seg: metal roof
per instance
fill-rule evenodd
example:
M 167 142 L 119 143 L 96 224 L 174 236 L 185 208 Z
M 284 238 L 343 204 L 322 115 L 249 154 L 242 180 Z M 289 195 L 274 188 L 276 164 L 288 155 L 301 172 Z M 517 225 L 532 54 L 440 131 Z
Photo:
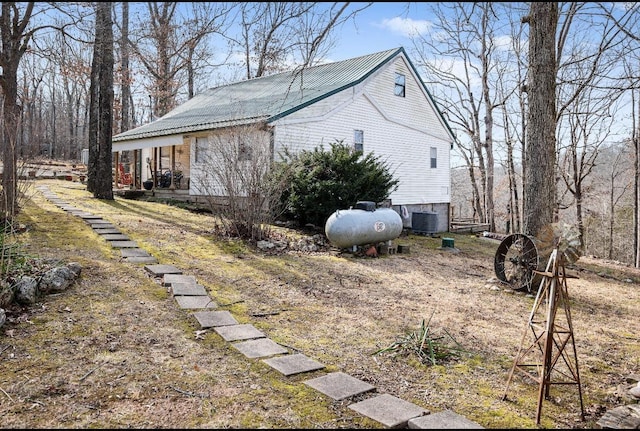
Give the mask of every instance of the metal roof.
M 199 94 L 155 121 L 131 130 L 113 136 L 113 142 L 126 141 L 182 133 L 187 133 L 263 121 L 268 123 L 298 110 L 329 96 L 361 82 L 399 53 L 405 53 L 402 47 L 346 60 L 309 67 L 296 71 L 285 72 L 238 82 L 209 89 Z

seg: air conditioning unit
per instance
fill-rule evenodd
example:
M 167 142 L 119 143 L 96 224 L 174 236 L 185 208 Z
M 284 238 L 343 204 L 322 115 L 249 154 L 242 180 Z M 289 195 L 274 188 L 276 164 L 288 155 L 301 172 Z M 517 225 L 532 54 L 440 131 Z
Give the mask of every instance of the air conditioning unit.
M 433 212 L 412 212 L 412 226 L 411 226 L 413 233 L 431 235 L 437 233 L 438 224 L 437 213 Z

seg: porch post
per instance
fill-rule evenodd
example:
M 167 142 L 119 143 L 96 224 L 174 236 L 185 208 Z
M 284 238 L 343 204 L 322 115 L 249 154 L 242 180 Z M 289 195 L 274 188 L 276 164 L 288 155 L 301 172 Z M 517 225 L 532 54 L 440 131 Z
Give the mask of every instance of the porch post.
M 116 188 L 120 188 L 119 167 L 119 152 L 115 152 L 113 158 L 114 156 L 115 176 L 115 184 Z
M 176 188 L 174 183 L 175 169 L 175 145 L 171 145 L 170 159 L 171 169 L 170 186 L 170 190 L 175 190 Z

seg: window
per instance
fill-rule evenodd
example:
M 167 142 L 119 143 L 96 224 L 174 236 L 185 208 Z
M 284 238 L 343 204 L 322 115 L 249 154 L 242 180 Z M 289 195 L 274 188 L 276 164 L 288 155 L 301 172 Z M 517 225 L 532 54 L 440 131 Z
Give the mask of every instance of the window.
M 435 147 L 431 147 L 430 150 L 430 167 L 435 169 L 436 167 L 437 169 L 437 148 Z
M 197 137 L 195 143 L 194 158 L 194 162 L 196 163 L 200 163 L 204 161 L 205 151 L 208 142 L 208 138 L 204 137 Z
M 361 130 L 354 130 L 354 147 L 355 151 L 358 151 L 363 152 L 364 136 L 364 132 Z
M 395 95 L 401 97 L 405 97 L 405 75 L 399 73 L 395 73 Z

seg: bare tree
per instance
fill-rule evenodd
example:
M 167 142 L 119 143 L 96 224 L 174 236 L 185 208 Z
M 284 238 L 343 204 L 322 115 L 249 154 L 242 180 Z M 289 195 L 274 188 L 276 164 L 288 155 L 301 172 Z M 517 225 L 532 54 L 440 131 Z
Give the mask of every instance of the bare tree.
M 498 48 L 498 36 L 494 27 L 498 21 L 496 17 L 499 13 L 495 8 L 499 6 L 489 2 L 475 3 L 438 3 L 430 6 L 437 19 L 431 32 L 413 38 L 420 64 L 426 71 L 427 81 L 440 89 L 434 95 L 448 117 L 450 123 L 464 132 L 467 139 L 459 140 L 456 144 L 467 165 L 474 192 L 474 214 L 478 214 L 480 221 L 489 223 L 490 230 L 495 230 L 494 185 L 494 131 L 496 127 L 494 113 L 505 104 L 506 100 L 518 85 L 498 87 L 498 82 L 506 77 L 506 67 L 510 60 L 501 57 L 506 52 Z M 475 175 L 481 176 L 479 182 Z
M 568 124 L 560 129 L 566 131 L 559 136 L 558 151 L 559 174 L 567 191 L 572 198 L 572 202 L 563 204 L 561 193 L 558 199 L 559 206 L 567 208 L 575 207 L 575 223 L 578 229 L 580 243 L 584 245 L 584 238 L 583 209 L 585 196 L 590 190 L 585 185 L 588 178 L 592 173 L 598 157 L 600 148 L 610 136 L 612 126 L 617 112 L 608 93 L 599 98 L 595 96 L 595 89 L 591 87 L 581 93 L 574 101 L 575 105 L 561 120 Z
M 41 149 L 46 145 L 47 141 L 46 136 L 47 134 L 44 90 L 47 84 L 45 80 L 49 77 L 45 66 L 33 56 L 27 54 L 22 64 L 22 94 L 21 99 L 22 107 L 20 123 L 22 126 L 19 141 L 23 143 L 19 149 L 18 158 L 24 160 L 36 157 L 41 154 Z
M 150 78 L 145 84 L 152 99 L 153 116 L 157 118 L 167 113 L 178 104 L 177 96 L 179 92 L 189 80 L 193 80 L 193 73 L 198 67 L 195 60 L 204 61 L 207 51 L 198 51 L 208 36 L 223 31 L 229 8 L 226 3 L 206 2 L 181 3 L 177 2 L 146 2 L 147 15 L 139 21 L 143 24 L 138 28 L 129 30 L 129 47 Z M 188 8 L 188 18 L 180 13 L 179 7 Z M 192 83 L 189 89 L 190 96 L 194 92 Z
M 3 2 L 1 6 L 0 27 L 1 48 L 0 57 L 0 67 L 3 71 L 0 75 L 0 85 L 3 95 L 3 120 L 2 139 L 3 153 L 2 198 L 0 203 L 3 220 L 11 220 L 18 211 L 17 194 L 17 171 L 16 173 L 20 107 L 18 103 L 18 68 L 22 57 L 26 51 L 36 29 L 27 29 L 33 13 L 35 2 L 28 2 L 22 10 L 16 2 Z
M 348 20 L 353 18 L 363 10 L 369 7 L 372 3 L 359 4 L 358 8 L 350 10 L 351 2 L 249 2 L 241 4 L 240 19 L 241 34 L 232 41 L 243 50 L 246 79 L 262 76 L 291 69 L 293 62 L 302 68 L 315 64 L 334 45 L 333 32 Z
M 607 193 L 609 197 L 608 203 L 610 216 L 608 230 L 608 246 L 607 255 L 608 259 L 614 259 L 614 230 L 616 219 L 616 213 L 618 204 L 632 186 L 632 184 L 624 175 L 629 172 L 630 165 L 629 160 L 630 160 L 629 147 L 625 145 L 622 150 L 617 153 L 613 162 L 609 164 L 610 171 L 607 183 L 609 189 Z
M 640 139 L 638 127 L 640 123 L 640 109 L 636 109 L 636 100 L 635 91 L 632 91 L 632 119 L 633 123 L 632 132 L 632 137 L 631 141 L 633 146 L 634 164 L 634 211 L 633 219 L 634 241 L 634 257 L 633 261 L 636 268 L 640 268 L 640 183 Z M 640 105 L 640 100 L 637 101 Z
M 128 2 L 122 2 L 122 12 L 121 36 L 119 40 L 120 58 L 120 81 L 121 95 L 120 99 L 121 107 L 121 117 L 120 132 L 128 131 L 131 127 L 133 117 L 131 114 L 131 75 L 129 65 L 129 45 L 128 41 L 129 37 L 129 6 Z
M 268 176 L 272 160 L 269 132 L 252 126 L 211 134 L 206 138 L 196 138 L 196 164 L 191 173 L 192 186 L 199 194 L 206 195 L 207 202 L 212 213 L 218 216 L 219 223 L 217 229 L 219 234 L 244 238 L 254 241 L 262 240 L 268 232 L 266 227 L 275 220 L 271 210 L 279 199 L 284 186 L 270 182 Z
M 113 68 L 114 64 L 113 51 L 113 34 L 111 12 L 112 2 L 98 2 L 96 6 L 96 22 L 94 52 L 91 73 L 91 93 L 89 139 L 89 160 L 87 189 L 93 193 L 94 197 L 101 199 L 113 200 L 112 155 L 113 93 Z
M 640 148 L 639 127 L 640 109 L 636 109 L 636 92 L 640 87 L 640 77 L 638 66 L 639 59 L 638 52 L 640 37 L 638 33 L 638 27 L 640 16 L 638 12 L 640 6 L 636 3 L 625 4 L 624 13 L 619 17 L 613 13 L 619 9 L 616 4 L 610 5 L 606 4 L 598 4 L 606 18 L 613 23 L 623 33 L 625 38 L 631 43 L 621 57 L 624 61 L 625 69 L 624 79 L 628 82 L 627 88 L 631 93 L 632 115 L 632 127 L 630 143 L 633 147 L 635 172 L 634 181 L 634 211 L 633 215 L 634 247 L 634 254 L 633 263 L 636 268 L 640 268 Z
M 51 134 L 47 138 L 51 148 L 51 157 L 67 160 L 79 160 L 82 147 L 87 135 L 87 129 L 81 127 L 87 114 L 89 89 L 91 59 L 88 55 L 87 44 L 82 42 L 72 41 L 62 33 L 58 32 L 39 38 L 39 46 L 47 53 L 44 58 L 47 62 L 47 69 L 45 74 L 49 85 L 48 94 L 60 101 L 51 100 L 49 106 L 51 106 L 51 124 L 48 128 Z M 42 59 L 42 53 L 37 53 L 38 60 Z M 62 108 L 57 110 L 57 104 Z
M 10 220 L 18 212 L 17 173 L 17 156 L 19 152 L 21 132 L 21 108 L 18 97 L 18 72 L 21 60 L 29 48 L 38 51 L 37 40 L 33 36 L 42 30 L 49 29 L 65 32 L 68 27 L 75 24 L 84 18 L 81 5 L 38 2 L 3 2 L 0 11 L 0 81 L 3 97 L 2 159 L 3 165 L 2 188 L 0 203 L 1 218 Z M 64 22 L 59 24 L 53 23 L 49 18 L 51 12 L 65 18 Z

